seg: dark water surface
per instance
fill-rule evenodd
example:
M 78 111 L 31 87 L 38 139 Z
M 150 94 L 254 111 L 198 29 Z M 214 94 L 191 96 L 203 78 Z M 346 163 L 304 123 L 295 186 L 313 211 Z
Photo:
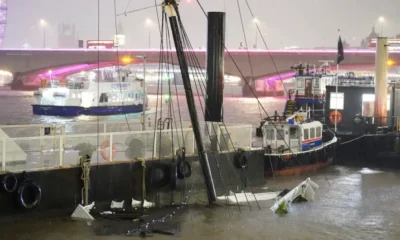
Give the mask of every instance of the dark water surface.
M 293 204 L 290 213 L 284 216 L 275 215 L 269 208 L 274 202 L 268 201 L 260 203 L 261 209 L 252 204 L 252 210 L 247 206 L 242 206 L 239 211 L 238 206 L 209 208 L 199 204 L 190 207 L 190 211 L 184 214 L 180 237 L 168 237 L 160 235 L 155 235 L 150 239 L 304 239 L 400 239 L 400 171 L 372 169 L 357 167 L 331 166 L 324 170 L 306 175 L 268 179 L 265 186 L 274 189 L 291 188 L 310 176 L 320 187 L 316 192 L 316 197 L 314 201 L 298 204 Z M 0 225 L 0 239 L 38 239 L 42 240 L 85 239 L 127 239 L 133 237 L 117 236 L 96 236 L 88 223 L 72 221 L 68 218 L 48 218 L 40 220 L 26 220 Z M 32 116 L 30 106 L 33 102 L 32 92 L 13 92 L 6 89 L 0 89 L 0 124 L 60 123 L 74 121 L 89 121 L 98 119 L 94 117 L 60 118 L 54 117 Z M 255 99 L 226 98 L 224 106 L 225 110 L 225 121 L 248 123 L 255 125 L 259 124 L 260 113 Z M 261 101 L 270 114 L 283 108 L 284 99 L 264 98 Z M 188 120 L 185 99 L 182 95 L 179 99 L 183 120 Z M 155 108 L 155 97 L 150 97 L 150 108 Z M 116 119 L 111 117 L 105 117 L 101 120 Z M 197 112 L 201 114 L 199 103 Z

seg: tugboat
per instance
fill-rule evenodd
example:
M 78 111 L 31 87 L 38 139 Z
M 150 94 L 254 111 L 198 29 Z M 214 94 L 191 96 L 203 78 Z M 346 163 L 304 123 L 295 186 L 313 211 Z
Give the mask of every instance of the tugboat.
M 33 114 L 38 115 L 64 116 L 66 117 L 84 115 L 111 115 L 135 113 L 142 112 L 143 108 L 143 104 L 147 104 L 147 96 L 145 96 L 143 89 L 143 81 L 126 72 L 121 81 L 115 82 L 76 81 L 59 81 L 42 79 L 40 88 L 34 94 L 36 103 L 32 105 Z
M 262 127 L 263 135 L 263 145 L 266 150 L 265 154 L 266 158 L 265 162 L 266 172 L 271 172 L 275 175 L 291 175 L 318 169 L 331 163 L 335 156 L 337 139 L 334 133 L 329 130 L 324 130 L 321 122 L 309 119 L 310 110 L 304 111 L 301 109 L 287 118 L 276 116 L 268 118 Z

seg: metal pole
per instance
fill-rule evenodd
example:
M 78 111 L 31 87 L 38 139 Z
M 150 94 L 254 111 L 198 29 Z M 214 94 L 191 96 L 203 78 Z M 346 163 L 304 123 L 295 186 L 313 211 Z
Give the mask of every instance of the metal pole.
M 338 84 L 339 78 L 338 80 L 339 68 L 339 64 L 337 64 L 337 69 L 336 84 L 336 97 L 335 95 L 336 99 L 335 110 L 335 114 L 337 114 L 338 98 Z M 337 132 L 337 115 L 335 115 L 335 132 Z
M 43 26 L 43 47 L 45 50 L 46 44 L 46 38 L 45 40 L 46 36 L 45 38 L 46 32 L 46 26 Z
M 151 29 L 149 29 L 149 36 L 148 41 L 149 49 L 151 49 Z
M 257 27 L 256 25 L 256 30 L 255 39 L 255 43 L 254 48 L 257 49 L 257 42 L 258 34 Z
M 188 108 L 190 116 L 197 147 L 198 155 L 204 177 L 207 190 L 207 194 L 209 203 L 216 202 L 216 192 L 208 159 L 207 155 L 205 151 L 201 135 L 199 122 L 198 119 L 189 74 L 188 67 L 183 48 L 181 37 L 179 30 L 179 26 L 176 12 L 177 6 L 176 0 L 166 0 L 164 4 L 166 11 L 169 15 L 170 24 L 177 55 L 182 76 Z
M 143 118 L 142 125 L 142 129 L 143 131 L 146 130 L 146 105 L 147 101 L 146 92 L 146 61 L 146 55 L 144 55 L 143 60 L 144 64 L 143 71 L 143 110 L 142 114 Z

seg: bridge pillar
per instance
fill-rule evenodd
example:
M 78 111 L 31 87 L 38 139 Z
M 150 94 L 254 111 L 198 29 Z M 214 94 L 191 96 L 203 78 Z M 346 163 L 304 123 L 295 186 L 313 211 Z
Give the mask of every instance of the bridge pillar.
M 246 78 L 241 80 L 242 90 L 243 97 L 255 97 L 253 93 L 253 92 L 256 93 L 255 86 L 255 79 L 252 78 L 254 77 L 244 77 Z

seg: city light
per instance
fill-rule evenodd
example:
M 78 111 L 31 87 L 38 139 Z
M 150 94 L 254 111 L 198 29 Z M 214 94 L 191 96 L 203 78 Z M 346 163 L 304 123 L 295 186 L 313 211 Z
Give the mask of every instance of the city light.
M 44 27 L 48 25 L 47 24 L 46 20 L 42 19 L 40 21 L 40 26 Z
M 133 59 L 129 56 L 124 56 L 121 60 L 122 63 L 125 64 L 129 64 L 133 62 Z
M 383 23 L 385 21 L 384 17 L 380 16 L 382 17 L 378 17 L 380 18 L 378 19 L 380 23 Z
M 257 24 L 259 23 L 259 20 L 256 18 L 254 18 L 253 21 L 256 25 Z
M 390 59 L 389 59 L 387 63 L 389 67 L 390 66 L 394 66 L 392 65 L 396 64 L 396 62 Z

